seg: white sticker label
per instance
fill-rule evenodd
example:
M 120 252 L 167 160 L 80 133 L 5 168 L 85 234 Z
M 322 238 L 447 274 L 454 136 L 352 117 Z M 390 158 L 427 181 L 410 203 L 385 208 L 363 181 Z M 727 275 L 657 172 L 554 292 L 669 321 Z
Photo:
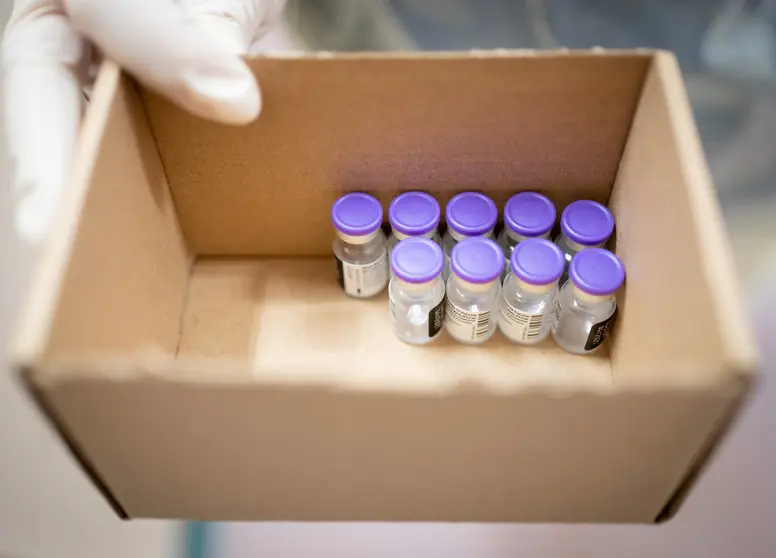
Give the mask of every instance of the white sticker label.
M 489 332 L 491 317 L 490 311 L 482 312 L 472 312 L 461 308 L 452 303 L 448 298 L 444 316 L 446 329 L 455 338 L 473 342 L 484 340 L 487 336 Z
M 376 295 L 384 289 L 388 280 L 388 272 L 387 257 L 384 252 L 377 261 L 366 264 L 354 264 L 341 261 L 337 257 L 338 270 L 340 277 L 340 283 L 345 293 L 351 296 L 367 298 Z
M 536 340 L 541 332 L 545 314 L 529 314 L 522 311 L 517 308 L 504 298 L 502 298 L 502 314 L 499 322 L 499 326 L 502 332 L 508 337 L 516 341 L 529 342 Z

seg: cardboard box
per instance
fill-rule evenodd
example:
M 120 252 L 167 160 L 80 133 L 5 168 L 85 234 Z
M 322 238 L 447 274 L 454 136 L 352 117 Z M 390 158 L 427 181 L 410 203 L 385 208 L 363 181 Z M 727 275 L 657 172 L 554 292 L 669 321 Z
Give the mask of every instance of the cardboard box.
M 503 52 L 429 55 L 328 55 L 251 59 L 263 89 L 264 111 L 256 124 L 232 128 L 196 119 L 135 85 L 113 65 L 103 67 L 85 123 L 73 182 L 22 324 L 17 353 L 24 379 L 85 469 L 121 516 L 210 520 L 329 520 L 531 522 L 654 522 L 672 516 L 753 384 L 754 352 L 740 302 L 729 246 L 676 62 L 669 53 L 641 52 Z M 608 204 L 617 219 L 615 249 L 629 270 L 616 329 L 605 350 L 589 358 L 569 355 L 549 341 L 535 348 L 518 348 L 498 336 L 482 347 L 459 346 L 448 339 L 424 348 L 403 345 L 392 337 L 384 297 L 371 301 L 348 300 L 339 290 L 331 257 L 330 205 L 343 192 L 366 189 L 386 203 L 408 188 L 430 191 L 443 204 L 459 190 L 482 190 L 502 205 L 512 193 L 530 188 L 544 192 L 562 209 L 571 200 L 588 197 Z

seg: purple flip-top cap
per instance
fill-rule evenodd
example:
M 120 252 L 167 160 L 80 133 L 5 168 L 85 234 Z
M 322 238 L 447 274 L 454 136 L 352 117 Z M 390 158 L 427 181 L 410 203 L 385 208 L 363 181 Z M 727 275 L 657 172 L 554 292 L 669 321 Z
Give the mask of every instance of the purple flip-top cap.
M 596 296 L 604 296 L 615 292 L 622 284 L 625 278 L 625 270 L 624 266 L 617 256 L 608 250 L 600 248 L 590 248 L 578 252 L 572 259 L 569 269 L 569 278 L 573 285 L 585 293 Z
M 545 196 L 536 192 L 521 192 L 511 197 L 507 202 L 504 209 L 504 221 L 508 229 L 522 236 L 531 237 L 542 236 L 551 230 L 554 225 L 556 217 L 556 210 L 552 202 Z
M 491 239 L 482 236 L 467 238 L 456 244 L 452 251 L 450 260 L 453 273 L 465 281 L 476 284 L 489 283 L 499 278 L 504 268 L 504 254 L 500 247 Z
M 468 237 L 483 235 L 495 227 L 498 216 L 498 210 L 496 204 L 488 197 L 483 194 L 475 192 L 465 192 L 452 197 L 446 207 L 446 218 L 448 226 L 457 233 Z
M 393 229 L 406 236 L 418 236 L 426 234 L 438 227 L 441 213 L 439 205 L 435 198 L 424 192 L 406 192 L 396 197 L 391 203 L 388 211 L 389 221 Z
M 438 244 L 425 237 L 413 237 L 401 241 L 393 249 L 391 253 L 391 268 L 395 276 L 408 283 L 425 283 L 431 281 L 441 274 L 445 260 L 442 250 Z
M 608 240 L 614 230 L 614 218 L 607 208 L 598 202 L 587 200 L 578 200 L 568 205 L 564 210 L 561 217 L 561 230 L 572 241 L 582 245 L 589 246 L 600 244 Z
M 510 262 L 511 270 L 516 277 L 526 283 L 534 285 L 546 285 L 556 282 L 563 273 L 565 266 L 565 260 L 564 255 L 560 248 L 550 241 L 545 239 L 529 238 L 519 243 L 513 250 Z
M 374 197 L 365 193 L 350 193 L 342 196 L 333 204 L 331 214 L 334 227 L 343 234 L 351 236 L 364 236 L 372 233 L 381 227 L 383 217 L 383 211 L 379 201 Z

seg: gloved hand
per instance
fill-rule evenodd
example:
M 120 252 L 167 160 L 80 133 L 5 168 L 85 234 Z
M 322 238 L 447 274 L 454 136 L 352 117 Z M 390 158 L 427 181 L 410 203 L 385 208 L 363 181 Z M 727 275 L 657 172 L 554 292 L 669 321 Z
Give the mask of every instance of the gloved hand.
M 84 103 L 84 89 L 95 76 L 97 51 L 114 60 L 148 87 L 165 95 L 184 108 L 203 117 L 231 124 L 247 123 L 257 117 L 261 106 L 259 90 L 251 73 L 239 57 L 279 19 L 285 0 L 156 0 L 16 0 L 3 44 L 3 73 L 5 121 L 12 164 L 11 182 L 15 204 L 16 230 L 28 241 L 37 242 L 44 238 L 56 213 L 62 191 L 68 180 Z

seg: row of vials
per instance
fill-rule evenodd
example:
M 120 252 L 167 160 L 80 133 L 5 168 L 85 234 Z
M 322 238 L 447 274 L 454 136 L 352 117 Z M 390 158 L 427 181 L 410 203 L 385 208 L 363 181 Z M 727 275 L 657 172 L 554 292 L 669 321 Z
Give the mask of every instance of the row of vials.
M 614 218 L 605 206 L 591 200 L 575 200 L 563 210 L 559 235 L 553 243 L 549 238 L 556 221 L 556 208 L 546 196 L 535 192 L 520 192 L 509 199 L 504 209 L 504 227 L 496 240 L 494 235 L 498 216 L 497 206 L 489 197 L 477 192 L 464 192 L 452 198 L 446 206 L 447 231 L 439 237 L 440 207 L 435 198 L 423 192 L 406 192 L 396 197 L 389 206 L 391 233 L 387 239 L 382 231 L 383 211 L 378 199 L 366 193 L 350 193 L 338 198 L 331 211 L 336 234 L 334 249 L 340 284 L 346 294 L 359 298 L 371 298 L 389 287 L 389 310 L 395 335 L 410 344 L 425 344 L 437 338 L 444 330 L 458 342 L 478 345 L 490 339 L 498 328 L 512 342 L 529 345 L 541 342 L 550 334 L 561 348 L 578 355 L 594 352 L 604 341 L 616 314 L 616 293 L 625 279 L 624 266 L 614 254 L 603 248 L 614 230 Z

